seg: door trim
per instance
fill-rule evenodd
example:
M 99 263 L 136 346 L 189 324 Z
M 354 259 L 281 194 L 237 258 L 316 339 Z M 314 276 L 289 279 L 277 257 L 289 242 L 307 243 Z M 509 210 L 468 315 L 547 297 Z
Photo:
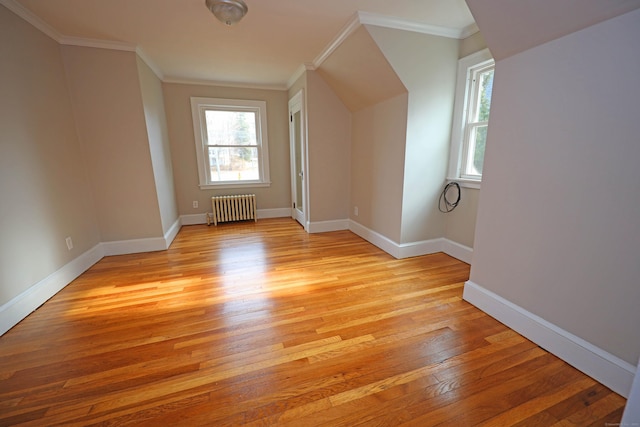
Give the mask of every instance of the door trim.
M 302 88 L 289 101 L 289 113 L 290 153 L 291 175 L 291 217 L 299 221 L 302 225 L 305 231 L 309 232 L 309 187 L 307 133 L 305 106 L 304 91 Z M 296 185 L 297 173 L 295 163 L 296 143 L 292 121 L 292 115 L 300 111 L 300 127 L 301 149 L 301 160 L 303 177 L 302 186 L 302 200 L 303 204 L 302 211 L 302 221 L 299 220 L 294 205 L 296 198 Z

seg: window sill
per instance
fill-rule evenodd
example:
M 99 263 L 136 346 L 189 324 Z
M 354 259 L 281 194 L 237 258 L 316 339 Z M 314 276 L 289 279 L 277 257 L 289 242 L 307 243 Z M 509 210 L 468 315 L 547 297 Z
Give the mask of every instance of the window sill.
M 447 178 L 448 183 L 449 182 L 457 182 L 460 186 L 464 188 L 479 189 L 481 188 L 481 181 L 479 180 L 474 180 L 459 178 L 450 178 L 451 177 Z
M 250 182 L 244 183 L 239 182 L 235 183 L 231 183 L 211 184 L 200 184 L 199 187 L 201 190 L 220 189 L 226 189 L 249 188 L 255 188 L 270 187 L 271 182 Z

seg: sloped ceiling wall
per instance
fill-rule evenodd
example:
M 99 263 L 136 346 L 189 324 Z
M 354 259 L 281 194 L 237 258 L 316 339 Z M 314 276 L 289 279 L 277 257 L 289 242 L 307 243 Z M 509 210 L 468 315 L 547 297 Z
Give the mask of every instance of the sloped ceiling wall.
M 352 34 L 324 61 L 317 71 L 350 111 L 357 111 L 407 92 L 407 90 L 378 47 L 364 26 L 362 26 Z
M 631 11 L 640 7 L 640 0 L 547 0 L 525 1 L 501 0 L 466 0 L 478 26 L 483 35 L 494 58 L 499 60 L 598 23 Z

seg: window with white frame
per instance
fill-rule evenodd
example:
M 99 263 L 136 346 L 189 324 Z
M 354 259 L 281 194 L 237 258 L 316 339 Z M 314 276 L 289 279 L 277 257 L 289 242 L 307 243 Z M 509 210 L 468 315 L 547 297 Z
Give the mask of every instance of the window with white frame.
M 228 188 L 270 186 L 269 173 L 266 101 L 236 100 L 192 97 L 191 101 L 200 188 Z
M 487 49 L 468 56 L 459 60 L 457 84 L 449 170 L 449 180 L 459 180 L 470 185 L 479 184 L 482 178 L 487 131 L 489 122 L 495 63 L 488 50 Z

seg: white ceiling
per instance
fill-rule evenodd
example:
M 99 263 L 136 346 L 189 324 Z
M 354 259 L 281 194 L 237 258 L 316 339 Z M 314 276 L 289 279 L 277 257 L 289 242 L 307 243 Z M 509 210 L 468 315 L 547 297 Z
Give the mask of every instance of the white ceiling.
M 312 63 L 356 16 L 358 12 L 366 12 L 369 19 L 393 19 L 408 25 L 441 27 L 460 34 L 475 28 L 473 18 L 464 0 L 245 0 L 249 8 L 247 16 L 237 25 L 230 27 L 218 22 L 205 6 L 205 0 L 0 0 L 6 6 L 34 15 L 52 28 L 55 38 L 65 44 L 83 44 L 89 39 L 113 42 L 124 49 L 135 47 L 166 81 L 189 80 L 280 87 L 286 87 L 288 81 L 305 64 Z

